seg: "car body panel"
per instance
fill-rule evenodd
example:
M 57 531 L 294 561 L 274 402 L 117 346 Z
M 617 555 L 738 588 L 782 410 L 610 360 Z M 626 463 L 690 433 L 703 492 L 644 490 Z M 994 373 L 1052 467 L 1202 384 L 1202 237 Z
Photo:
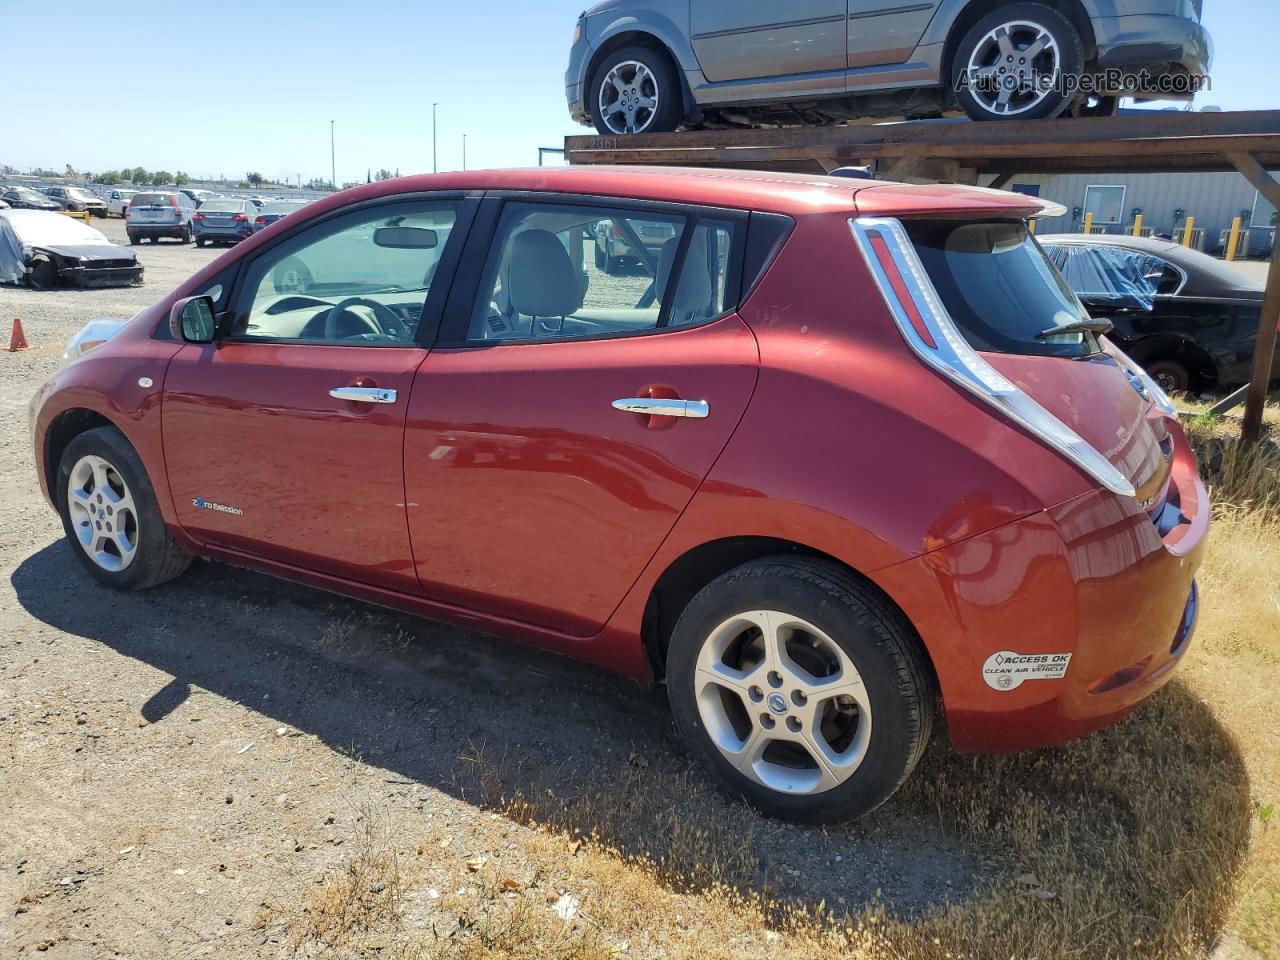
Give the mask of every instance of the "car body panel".
M 1162 534 L 1138 500 L 1111 494 L 1039 439 L 919 362 L 897 327 L 851 237 L 849 219 L 858 215 L 1020 218 L 1040 208 L 1027 197 L 956 187 L 915 187 L 758 173 L 595 168 L 458 173 L 371 184 L 321 200 L 215 260 L 104 345 L 58 372 L 32 403 L 35 449 L 45 463 L 49 427 L 69 409 L 93 409 L 117 425 L 140 452 L 173 535 L 192 551 L 566 653 L 647 680 L 659 659 L 644 644 L 654 588 L 674 563 L 710 545 L 746 537 L 836 559 L 877 586 L 911 620 L 938 674 L 952 739 L 965 750 L 1010 749 L 1074 737 L 1121 715 L 1166 680 L 1185 647 L 1189 592 L 1207 534 L 1208 504 L 1186 439 L 1174 418 L 1160 421 L 1173 449 L 1169 485 L 1178 521 Z M 578 194 L 786 214 L 796 227 L 736 313 L 698 327 L 639 337 L 458 348 L 383 348 L 260 343 L 178 344 L 167 337 L 168 306 L 233 276 L 237 263 L 348 205 L 430 191 Z M 610 403 L 650 385 L 709 400 L 711 416 L 658 429 Z M 1005 650 L 1072 656 L 1066 676 L 998 692 L 983 680 L 983 663 Z M 342 409 L 326 392 L 355 375 L 404 391 L 405 402 L 371 415 Z M 1075 361 L 996 360 L 1044 399 L 1074 386 Z M 1100 363 L 1090 376 L 1112 376 L 1098 416 L 1121 428 L 1134 413 L 1161 418 L 1152 404 L 1133 406 L 1122 370 Z M 218 498 L 248 476 L 253 480 L 245 503 Z
M 432 599 L 583 636 L 598 632 L 665 537 L 737 425 L 757 378 L 756 340 L 739 318 L 732 315 L 702 327 L 646 337 L 434 350 L 418 372 L 405 440 L 405 477 L 415 560 L 425 593 Z M 613 409 L 615 399 L 649 396 L 706 400 L 711 412 L 705 420 L 646 417 Z

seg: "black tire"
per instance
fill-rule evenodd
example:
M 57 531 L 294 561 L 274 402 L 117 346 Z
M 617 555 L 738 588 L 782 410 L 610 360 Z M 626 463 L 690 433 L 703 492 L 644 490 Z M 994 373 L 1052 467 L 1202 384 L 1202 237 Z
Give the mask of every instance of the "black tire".
M 198 248 L 202 248 L 206 245 L 206 240 L 202 237 L 195 237 L 195 246 Z
M 130 245 L 139 245 L 141 241 L 140 237 L 134 233 L 128 233 L 128 240 Z
M 667 52 L 653 46 L 637 46 L 622 47 L 612 52 L 601 61 L 591 75 L 586 92 L 588 110 L 599 133 L 611 136 L 629 133 L 669 132 L 675 130 L 683 119 L 683 90 L 680 79 Z M 638 111 L 634 130 L 614 129 L 600 114 L 600 90 L 614 67 L 632 61 L 644 65 L 652 78 L 652 91 L 646 83 L 641 93 L 657 94 L 657 109 Z M 617 100 L 615 95 L 607 103 Z
M 27 280 L 30 287 L 37 290 L 49 290 L 58 286 L 59 278 L 57 266 L 48 256 L 41 254 L 32 258 L 29 265 L 30 269 L 27 275 Z
M 190 227 L 184 227 L 179 238 L 179 242 L 183 244 L 187 244 L 191 242 L 192 238 L 192 231 Z
M 1058 11 L 1041 3 L 1023 2 L 1004 6 L 982 18 L 968 30 L 957 46 L 953 57 L 951 75 L 958 103 L 972 120 L 1027 120 L 1053 118 L 1063 114 L 1071 105 L 1075 97 L 1058 88 L 1051 89 L 1034 105 L 1015 114 L 1001 113 L 989 106 L 981 94 L 976 97 L 970 85 L 960 83 L 966 73 L 972 56 L 988 34 L 1003 24 L 1017 22 L 1033 23 L 1053 37 L 1058 55 L 1057 69 L 1063 74 L 1081 74 L 1084 63 L 1083 43 L 1076 27 Z M 1021 64 L 1016 60 L 993 65 L 1009 70 L 1021 68 Z
M 896 791 L 917 764 L 932 730 L 935 692 L 932 675 L 920 643 L 906 618 L 876 591 L 847 570 L 831 562 L 801 557 L 771 557 L 747 563 L 726 573 L 701 590 L 680 615 L 666 656 L 668 694 L 675 721 L 691 751 L 729 793 L 743 797 L 767 815 L 809 823 L 828 823 L 860 817 L 877 808 Z M 740 612 L 764 609 L 778 610 L 808 620 L 835 641 L 854 664 L 866 688 L 873 720 L 865 757 L 848 779 L 823 792 L 800 795 L 773 790 L 744 776 L 726 759 L 705 729 L 695 698 L 695 666 L 704 641 L 719 625 Z
M 146 589 L 175 578 L 185 571 L 192 559 L 171 537 L 159 509 L 154 490 L 139 457 L 123 434 L 115 427 L 100 427 L 79 434 L 68 444 L 59 463 L 56 480 L 56 500 L 69 547 L 92 576 L 100 582 L 115 589 L 131 591 Z M 132 496 L 137 514 L 137 549 L 131 562 L 120 571 L 110 571 L 95 563 L 81 546 L 71 518 L 67 495 L 71 472 L 79 460 L 86 455 L 101 457 L 122 477 Z
M 1192 377 L 1187 367 L 1179 361 L 1168 359 L 1156 359 L 1147 361 L 1144 366 L 1148 374 L 1167 394 L 1184 393 L 1191 389 Z

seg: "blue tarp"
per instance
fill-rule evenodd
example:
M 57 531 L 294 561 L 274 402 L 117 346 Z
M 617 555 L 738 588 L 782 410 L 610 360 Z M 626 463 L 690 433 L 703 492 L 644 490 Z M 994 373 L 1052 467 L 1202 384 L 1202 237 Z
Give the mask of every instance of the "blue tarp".
M 1065 243 L 1044 245 L 1045 252 L 1063 275 L 1068 284 L 1081 299 L 1149 311 L 1153 309 L 1158 284 L 1165 269 L 1164 261 L 1147 254 L 1118 247 Z

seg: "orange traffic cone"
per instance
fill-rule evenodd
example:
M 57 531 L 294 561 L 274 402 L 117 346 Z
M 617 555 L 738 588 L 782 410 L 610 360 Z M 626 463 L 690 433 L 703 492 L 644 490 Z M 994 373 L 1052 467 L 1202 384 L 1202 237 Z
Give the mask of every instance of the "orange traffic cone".
M 24 334 L 20 318 L 14 318 L 11 339 L 9 348 L 9 352 L 16 352 L 29 346 Z

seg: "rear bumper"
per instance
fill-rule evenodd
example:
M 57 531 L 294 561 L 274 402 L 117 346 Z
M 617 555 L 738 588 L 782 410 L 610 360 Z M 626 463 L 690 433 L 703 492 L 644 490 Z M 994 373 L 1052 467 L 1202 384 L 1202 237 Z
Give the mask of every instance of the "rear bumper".
M 1200 603 L 1194 585 L 1207 540 L 1209 504 L 1190 449 L 1179 425 L 1170 424 L 1175 446 L 1171 492 L 1182 518 L 1163 538 L 1135 500 L 1097 490 L 1000 528 L 876 573 L 875 580 L 901 604 L 916 626 L 935 664 L 954 747 L 967 752 L 1005 752 L 1046 746 L 1073 739 L 1116 722 L 1167 682 L 1190 644 Z
M 1210 34 L 1200 23 L 1186 17 L 1147 14 L 1100 18 L 1093 21 L 1098 50 L 1098 62 L 1100 67 L 1147 67 L 1157 71 L 1178 67 L 1194 74 L 1207 74 L 1212 66 L 1213 46 Z
M 194 225 L 193 232 L 195 237 L 205 239 L 219 239 L 238 240 L 246 238 L 252 235 L 253 229 L 249 224 L 235 227 L 223 226 L 206 226 L 198 223 Z
M 159 224 L 126 222 L 126 229 L 128 233 L 143 237 L 181 237 L 184 233 L 185 225 L 180 223 L 176 224 Z

